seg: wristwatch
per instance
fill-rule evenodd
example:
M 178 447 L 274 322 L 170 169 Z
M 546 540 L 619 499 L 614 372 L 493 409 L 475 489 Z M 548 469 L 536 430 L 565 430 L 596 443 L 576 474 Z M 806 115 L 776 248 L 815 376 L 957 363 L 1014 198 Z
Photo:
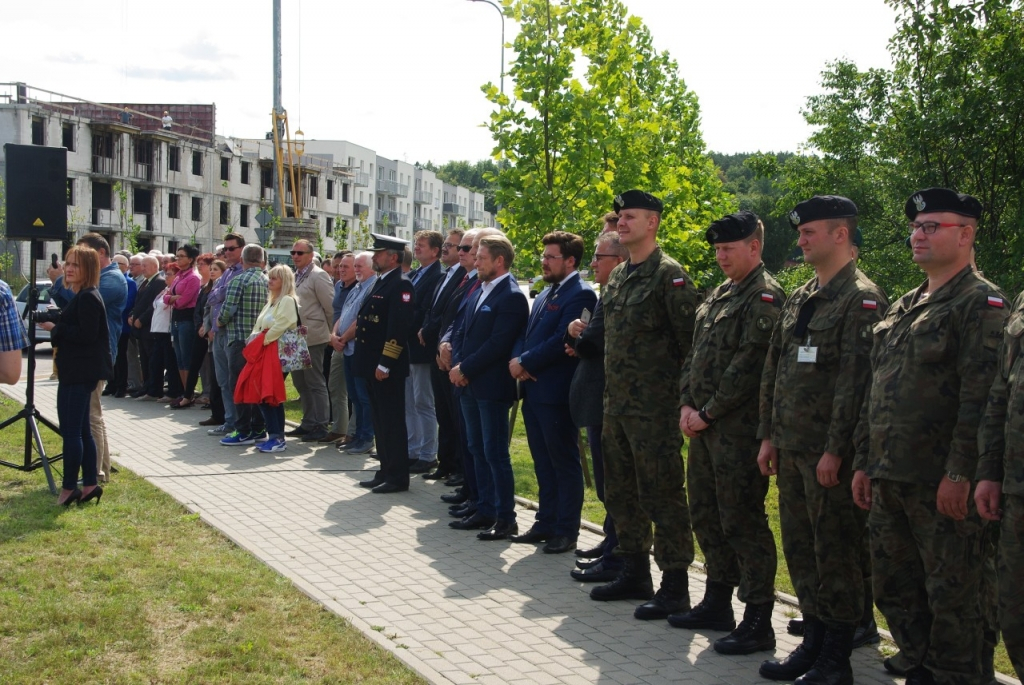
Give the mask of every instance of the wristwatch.
M 710 427 L 716 422 L 716 419 L 709 417 L 705 410 L 705 408 L 701 408 L 698 412 L 698 417 Z
M 954 483 L 962 482 L 967 480 L 967 477 L 962 475 L 957 474 L 947 471 L 946 474 L 947 479 Z

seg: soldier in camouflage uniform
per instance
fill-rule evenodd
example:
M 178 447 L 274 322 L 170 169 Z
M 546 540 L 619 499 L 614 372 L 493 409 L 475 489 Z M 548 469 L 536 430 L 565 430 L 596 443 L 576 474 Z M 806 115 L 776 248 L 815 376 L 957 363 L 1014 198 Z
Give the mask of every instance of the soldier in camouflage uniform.
M 615 268 L 602 295 L 605 332 L 605 382 L 602 444 L 604 449 L 606 506 L 615 521 L 620 543 L 616 553 L 623 558 L 624 568 L 616 581 L 593 588 L 591 596 L 594 600 L 650 599 L 633 612 L 637 619 L 663 618 L 690 607 L 687 570 L 695 555 L 686 498 L 677 411 L 680 370 L 692 342 L 697 296 L 695 286 L 679 264 L 660 250 L 655 239 L 662 209 L 661 200 L 645 192 L 632 190 L 615 197 L 620 243 L 628 249 L 631 259 Z M 662 585 L 654 595 L 648 556 L 653 540 L 655 559 L 663 572 Z
M 924 284 L 903 296 L 875 328 L 871 389 L 858 430 L 853 492 L 857 504 L 868 509 L 875 599 L 902 653 L 915 666 L 907 675 L 908 684 L 972 685 L 981 682 L 982 619 L 979 602 L 984 540 L 982 524 L 969 492 L 978 461 L 977 437 L 986 397 L 994 379 L 1007 306 L 1001 291 L 971 268 L 970 253 L 981 205 L 975 198 L 945 189 L 926 189 L 911 196 L 904 210 L 911 221 L 913 257 L 929 277 Z
M 785 296 L 777 281 L 765 271 L 761 258 L 765 227 L 754 213 L 743 210 L 713 223 L 705 233 L 728 280 L 713 290 L 697 310 L 693 347 L 683 366 L 680 429 L 690 439 L 687 487 L 694 532 L 706 559 L 707 579 L 705 598 L 689 612 L 670 615 L 668 621 L 675 627 L 735 631 L 714 643 L 714 650 L 726 654 L 747 654 L 776 647 L 775 634 L 771 624 L 777 556 L 774 537 L 769 527 L 764 504 L 770 480 L 760 472 L 756 461 L 760 443 L 756 436 L 758 421 L 758 390 L 768 345 Z M 739 598 L 747 605 L 743 620 L 737 629 L 731 602 L 733 588 L 739 586 Z
M 763 440 L 758 460 L 764 474 L 778 474 L 779 503 L 783 549 L 804 618 L 804 640 L 786 659 L 765 661 L 759 670 L 762 677 L 805 684 L 853 682 L 849 660 L 855 628 L 863 613 L 863 578 L 860 555 L 865 528 L 863 516 L 852 501 L 853 436 L 870 378 L 871 330 L 888 305 L 884 293 L 855 266 L 850 247 L 857 220 L 856 204 L 839 196 L 818 196 L 797 205 L 788 218 L 800 234 L 798 244 L 818 275 L 790 296 L 776 325 L 762 375 L 759 436 Z
M 1002 630 L 1005 647 L 1018 676 L 1024 679 L 1024 585 L 1019 581 L 1024 564 L 1024 292 L 1014 302 L 1010 316 L 1005 325 L 1002 344 L 998 356 L 998 369 L 989 396 L 979 435 L 979 458 L 975 499 L 979 514 L 989 521 L 1001 521 L 997 555 L 999 624 Z

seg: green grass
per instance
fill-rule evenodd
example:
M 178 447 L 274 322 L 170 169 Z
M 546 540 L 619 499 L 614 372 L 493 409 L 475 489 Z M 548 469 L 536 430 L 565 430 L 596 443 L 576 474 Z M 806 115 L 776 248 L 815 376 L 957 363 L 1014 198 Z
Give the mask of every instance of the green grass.
M 244 683 L 418 683 L 423 681 L 385 650 L 370 642 L 348 623 L 300 593 L 290 582 L 229 541 L 152 485 L 123 469 L 98 506 L 57 508 L 40 469 L 30 473 L 4 469 L 0 474 L 0 668 L 3 683 L 75 682 Z M 6 455 L 21 454 L 21 425 L 0 432 L 0 449 Z M 10 416 L 18 407 L 6 399 L 0 402 L 0 417 Z M 45 443 L 51 454 L 59 451 L 59 440 L 47 431 Z

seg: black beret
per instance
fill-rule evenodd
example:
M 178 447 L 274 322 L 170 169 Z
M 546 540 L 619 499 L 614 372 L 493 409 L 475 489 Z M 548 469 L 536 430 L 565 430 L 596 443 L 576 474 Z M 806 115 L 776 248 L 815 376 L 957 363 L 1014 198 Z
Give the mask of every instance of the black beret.
M 981 216 L 982 205 L 975 197 L 944 188 L 928 188 L 914 193 L 907 201 L 905 205 L 905 213 L 909 220 L 914 220 L 920 212 L 948 212 L 977 219 Z
M 859 226 L 855 231 L 853 237 L 852 242 L 858 249 L 862 247 L 863 243 L 863 235 Z
M 403 251 L 409 244 L 409 242 L 398 238 L 374 233 L 370 233 L 374 240 L 373 246 L 367 249 L 375 252 L 385 250 Z
M 803 224 L 819 220 L 855 217 L 859 214 L 856 204 L 850 199 L 840 196 L 826 195 L 828 196 L 815 196 L 796 205 L 789 215 L 789 221 L 794 230 Z
M 634 189 L 621 193 L 614 198 L 613 205 L 613 211 L 618 212 L 628 209 L 643 209 L 658 212 L 663 212 L 663 204 L 660 199 L 644 191 Z
M 744 210 L 724 217 L 712 223 L 707 230 L 705 235 L 708 243 L 712 245 L 719 243 L 727 243 L 742 240 L 753 234 L 757 227 L 759 219 L 754 213 Z

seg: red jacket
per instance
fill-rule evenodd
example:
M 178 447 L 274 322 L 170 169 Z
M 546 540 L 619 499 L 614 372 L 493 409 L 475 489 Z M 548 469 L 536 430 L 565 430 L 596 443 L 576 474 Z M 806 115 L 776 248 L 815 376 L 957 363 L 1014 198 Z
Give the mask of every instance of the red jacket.
M 234 394 L 234 402 L 244 404 L 266 404 L 272 406 L 278 406 L 286 400 L 286 394 L 277 341 L 264 346 L 265 330 L 245 346 L 243 353 L 246 363 L 239 375 Z

